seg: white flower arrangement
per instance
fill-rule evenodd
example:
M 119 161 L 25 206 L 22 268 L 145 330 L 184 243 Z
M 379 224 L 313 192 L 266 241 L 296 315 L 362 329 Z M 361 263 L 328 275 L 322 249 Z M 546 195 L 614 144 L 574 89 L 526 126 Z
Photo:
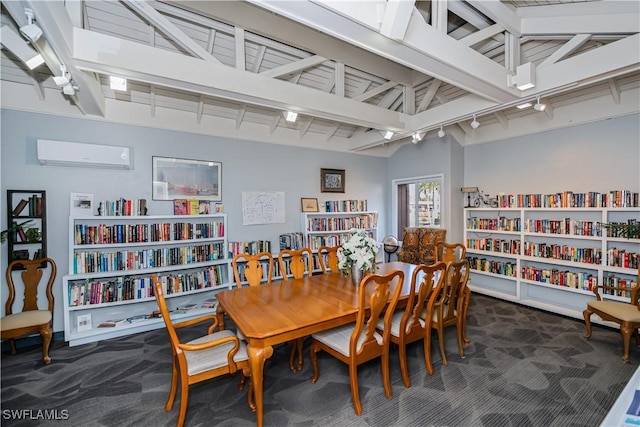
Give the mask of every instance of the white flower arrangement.
M 337 254 L 339 263 L 338 265 L 339 269 L 346 273 L 355 265 L 360 270 L 369 270 L 374 264 L 376 254 L 378 250 L 378 246 L 375 240 L 367 235 L 366 230 L 356 229 L 351 229 L 349 239 L 343 243 Z

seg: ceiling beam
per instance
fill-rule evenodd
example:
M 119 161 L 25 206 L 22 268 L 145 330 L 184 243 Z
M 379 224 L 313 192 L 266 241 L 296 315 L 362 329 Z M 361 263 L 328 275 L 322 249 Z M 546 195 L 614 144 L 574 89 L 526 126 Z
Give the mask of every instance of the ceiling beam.
M 381 34 L 392 39 L 401 40 L 403 39 L 407 29 L 412 12 L 413 14 L 414 8 L 415 0 L 388 0 L 380 30 Z
M 327 61 L 327 58 L 319 55 L 314 55 L 309 57 L 277 67 L 264 71 L 260 75 L 267 77 L 278 77 L 284 75 L 289 74 L 319 65 Z

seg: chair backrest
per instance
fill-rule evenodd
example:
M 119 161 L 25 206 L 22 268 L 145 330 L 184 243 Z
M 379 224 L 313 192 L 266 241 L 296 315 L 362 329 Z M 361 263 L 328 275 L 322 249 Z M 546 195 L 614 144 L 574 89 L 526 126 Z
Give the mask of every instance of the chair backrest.
M 442 241 L 436 242 L 436 261 L 442 261 L 446 263 L 455 262 L 460 261 L 464 259 L 466 255 L 466 247 L 461 243 L 449 243 Z
M 381 345 L 376 339 L 376 328 L 380 318 L 384 314 L 383 344 L 389 342 L 391 320 L 403 287 L 404 273 L 400 270 L 394 270 L 385 275 L 371 274 L 364 277 L 359 285 L 358 304 L 358 311 L 355 325 L 350 340 L 350 355 L 354 357 L 359 354 L 365 354 L 370 351 L 375 353 Z
M 35 310 L 39 310 L 38 301 L 38 291 L 41 284 L 44 284 L 44 290 L 48 301 L 47 308 L 53 315 L 54 305 L 54 299 L 52 288 L 57 272 L 57 267 L 53 259 L 46 257 L 41 259 L 31 260 L 15 260 L 9 263 L 6 272 L 6 279 L 9 290 L 7 301 L 5 305 L 5 315 L 14 314 L 13 305 L 16 295 L 16 283 L 14 283 L 14 277 L 18 274 L 17 272 L 22 269 L 19 274 L 22 280 L 24 287 L 24 293 L 23 306 L 21 312 Z M 47 281 L 42 281 L 42 279 L 46 272 L 48 276 Z
M 461 310 L 470 272 L 469 263 L 467 259 L 448 264 L 445 276 L 445 279 L 439 302 L 443 303 L 443 320 L 446 321 L 455 318 L 457 313 L 461 313 Z
M 171 320 L 170 315 L 164 296 L 161 282 L 158 279 L 156 275 L 152 275 L 152 279 L 154 292 L 158 307 L 161 313 L 161 316 L 165 324 L 168 334 L 170 338 L 171 346 L 175 351 L 179 351 L 179 338 L 175 328 Z
M 284 280 L 288 279 L 290 275 L 297 279 L 302 278 L 306 275 L 310 276 L 313 271 L 313 254 L 310 248 L 306 247 L 298 250 L 290 250 L 286 249 L 279 251 L 278 260 L 280 268 L 280 272 Z
M 232 267 L 236 286 L 241 287 L 242 282 L 241 273 L 244 273 L 245 281 L 251 286 L 258 286 L 263 283 L 269 284 L 272 282 L 274 262 L 274 258 L 270 252 L 261 252 L 253 255 L 241 253 L 235 255 L 232 260 Z M 266 278 L 264 275 L 264 269 L 266 266 L 267 272 Z
M 445 240 L 446 233 L 445 229 L 422 227 L 408 227 L 403 230 L 403 242 L 400 250 L 397 255 L 399 261 L 417 264 L 431 264 L 435 261 L 436 243 Z
M 321 246 L 318 250 L 318 256 L 320 265 L 323 273 L 339 273 L 337 251 L 342 246 L 338 245 L 333 247 L 327 246 Z
M 399 331 L 408 334 L 413 327 L 419 327 L 420 323 L 420 319 L 425 317 L 423 314 L 426 308 L 427 312 L 432 314 L 434 305 L 442 289 L 444 282 L 447 265 L 443 262 L 436 262 L 435 264 L 429 265 L 420 264 L 414 270 L 412 277 L 409 296 L 405 310 L 400 322 L 400 326 Z M 430 318 L 428 313 L 426 318 Z

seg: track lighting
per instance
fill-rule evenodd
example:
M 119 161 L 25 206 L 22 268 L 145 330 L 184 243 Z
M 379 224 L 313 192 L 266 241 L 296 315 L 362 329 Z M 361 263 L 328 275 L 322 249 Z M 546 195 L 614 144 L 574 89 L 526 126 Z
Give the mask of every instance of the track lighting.
M 63 63 L 60 67 L 61 72 L 61 76 L 54 76 L 53 79 L 57 86 L 62 88 L 63 87 L 70 84 L 70 74 L 66 71 L 66 67 Z
M 438 136 L 439 138 L 443 138 L 446 135 L 444 129 L 443 131 L 443 126 L 440 126 L 440 128 L 438 132 Z
M 545 110 L 546 106 L 546 104 L 540 102 L 540 96 L 537 97 L 537 102 L 534 106 L 534 109 L 537 111 L 541 112 Z
M 0 29 L 0 41 L 4 47 L 27 66 L 31 71 L 45 62 L 44 58 L 34 49 L 21 38 L 13 29 L 6 25 L 3 25 Z
M 473 129 L 477 129 L 480 125 L 480 124 L 477 120 L 475 113 L 473 116 L 473 120 L 470 125 Z
M 412 141 L 415 145 L 416 144 L 422 140 L 424 135 L 424 133 L 416 132 L 414 132 L 412 136 Z
M 110 83 L 110 87 L 112 90 L 121 91 L 126 91 L 127 89 L 127 79 L 122 77 L 111 76 L 109 77 Z
M 285 111 L 287 112 L 283 112 L 284 117 L 287 122 L 294 123 L 297 119 L 297 117 L 298 113 L 291 111 Z
M 20 27 L 20 31 L 23 36 L 28 39 L 31 43 L 35 43 L 42 35 L 42 31 L 34 22 L 34 15 L 32 10 L 28 8 L 25 8 L 24 11 L 27 18 L 27 25 Z
M 520 109 L 524 109 L 532 106 L 531 102 L 525 102 L 525 103 L 517 105 L 517 108 Z
M 391 131 L 385 131 L 384 135 L 383 136 L 385 140 L 389 140 L 393 137 L 394 133 Z

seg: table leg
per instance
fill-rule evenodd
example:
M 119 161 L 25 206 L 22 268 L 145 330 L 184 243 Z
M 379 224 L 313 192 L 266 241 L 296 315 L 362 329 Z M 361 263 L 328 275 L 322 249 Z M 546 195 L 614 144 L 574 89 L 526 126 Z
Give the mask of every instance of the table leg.
M 247 348 L 251 373 L 251 378 L 253 386 L 256 410 L 257 424 L 258 427 L 263 427 L 263 370 L 265 360 L 272 356 L 273 352 L 273 347 L 269 346 L 265 347 L 253 347 L 250 341 Z

